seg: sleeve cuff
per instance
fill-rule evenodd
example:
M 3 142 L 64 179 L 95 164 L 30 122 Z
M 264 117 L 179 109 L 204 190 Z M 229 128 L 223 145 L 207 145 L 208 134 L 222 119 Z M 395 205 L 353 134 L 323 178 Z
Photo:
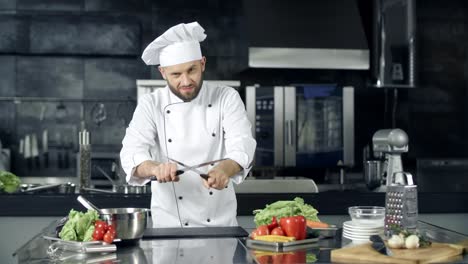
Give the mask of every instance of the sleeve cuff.
M 143 185 L 150 181 L 150 179 L 147 179 L 133 176 L 135 172 L 137 166 L 141 164 L 143 162 L 147 160 L 151 160 L 151 157 L 141 154 L 135 154 L 133 157 L 133 165 L 131 170 L 129 174 L 128 172 L 126 176 L 126 182 L 127 180 L 128 184 L 137 185 Z
M 241 167 L 241 171 L 235 175 L 231 177 L 231 179 L 234 183 L 239 184 L 243 182 L 244 180 L 248 175 L 252 167 L 250 163 L 249 162 L 249 158 L 247 154 L 240 152 L 234 152 L 227 155 L 226 154 L 226 158 L 230 159 L 238 163 Z

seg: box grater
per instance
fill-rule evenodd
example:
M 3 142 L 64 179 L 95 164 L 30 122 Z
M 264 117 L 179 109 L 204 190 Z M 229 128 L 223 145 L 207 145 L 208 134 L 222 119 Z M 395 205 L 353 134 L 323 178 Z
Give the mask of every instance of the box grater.
M 395 225 L 405 229 L 414 231 L 417 227 L 418 210 L 417 193 L 417 186 L 413 184 L 412 174 L 405 172 L 397 172 L 393 174 L 394 178 L 403 176 L 406 180 L 406 184 L 401 180 L 388 186 L 387 187 L 385 208 L 386 206 L 385 225 L 385 234 L 390 237 L 390 229 L 391 225 Z

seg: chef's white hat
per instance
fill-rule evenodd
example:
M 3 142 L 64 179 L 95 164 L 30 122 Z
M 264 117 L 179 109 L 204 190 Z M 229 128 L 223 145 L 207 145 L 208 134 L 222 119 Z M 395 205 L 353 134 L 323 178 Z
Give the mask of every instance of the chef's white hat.
M 201 50 L 199 42 L 203 41 L 206 37 L 204 30 L 196 21 L 188 24 L 182 23 L 172 27 L 157 38 L 146 47 L 142 55 L 143 61 L 148 65 L 152 65 L 169 66 L 187 62 L 201 59 L 202 57 Z

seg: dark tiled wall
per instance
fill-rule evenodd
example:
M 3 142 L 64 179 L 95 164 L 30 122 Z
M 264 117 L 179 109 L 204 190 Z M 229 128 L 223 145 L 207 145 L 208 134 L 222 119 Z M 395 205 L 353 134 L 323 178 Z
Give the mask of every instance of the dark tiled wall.
M 172 25 L 182 22 L 198 21 L 206 30 L 208 37 L 201 47 L 208 61 L 205 79 L 240 79 L 243 86 L 258 83 L 266 85 L 308 82 L 333 82 L 355 86 L 356 162 L 359 169 L 361 148 L 369 142 L 375 130 L 392 126 L 391 101 L 394 92 L 367 88 L 368 71 L 293 70 L 277 69 L 247 69 L 247 42 L 241 1 L 229 0 L 190 1 L 174 0 L 149 1 L 105 0 L 0 0 L 0 97 L 46 97 L 63 98 L 63 102 L 0 100 L 0 140 L 13 151 L 13 166 L 20 175 L 31 174 L 18 152 L 19 140 L 27 134 L 40 134 L 48 128 L 52 167 L 56 167 L 59 156 L 69 155 L 70 167 L 74 166 L 72 155 L 77 149 L 76 135 L 82 119 L 92 134 L 92 144 L 97 149 L 117 151 L 135 105 L 135 79 L 160 78 L 155 67 L 146 67 L 140 58 L 143 48 L 156 37 Z M 467 65 L 467 4 L 463 1 L 420 0 L 417 4 L 419 87 L 412 90 L 399 90 L 395 118 L 396 126 L 405 129 L 410 137 L 410 153 L 405 156 L 405 162 L 411 163 L 418 157 L 468 157 L 467 138 L 468 109 L 466 105 Z M 107 117 L 102 123 L 96 122 L 96 109 L 100 103 L 104 103 Z M 49 169 L 43 175 L 73 173 L 73 169 Z M 66 107 L 65 117 L 61 117 L 57 110 L 61 103 Z M 79 99 L 94 99 L 90 102 L 80 102 Z

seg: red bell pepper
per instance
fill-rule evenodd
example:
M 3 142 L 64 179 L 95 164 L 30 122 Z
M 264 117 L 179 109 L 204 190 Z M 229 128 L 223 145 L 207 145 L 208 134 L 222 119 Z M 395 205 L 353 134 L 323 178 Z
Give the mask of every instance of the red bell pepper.
M 268 228 L 270 232 L 275 228 L 279 226 L 278 225 L 277 219 L 274 215 L 272 218 L 272 220 L 270 224 L 268 224 Z
M 302 240 L 306 238 L 306 228 L 307 230 L 306 220 L 304 216 L 303 216 L 297 215 L 299 216 L 284 217 L 280 219 L 280 226 L 286 235 L 287 236 L 295 237 L 297 241 L 298 240 Z

